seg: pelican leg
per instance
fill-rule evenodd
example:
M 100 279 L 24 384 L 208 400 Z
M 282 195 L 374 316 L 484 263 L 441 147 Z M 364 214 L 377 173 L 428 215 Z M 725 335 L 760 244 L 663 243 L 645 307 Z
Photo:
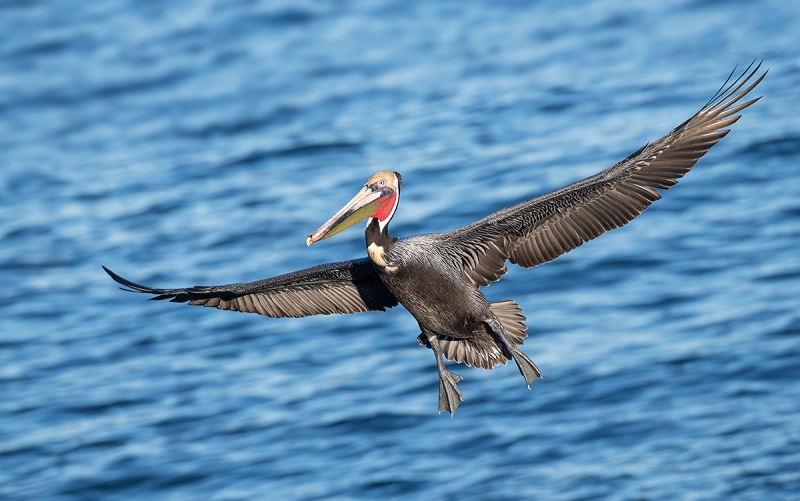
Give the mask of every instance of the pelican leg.
M 493 318 L 483 321 L 506 356 L 514 359 L 520 372 L 525 379 L 529 389 L 532 381 L 537 378 L 541 378 L 542 374 L 534 362 L 516 345 L 508 338 L 503 327 L 498 320 Z
M 443 353 L 436 335 L 434 334 L 424 333 L 419 336 L 421 344 L 426 344 L 434 351 L 436 357 L 439 379 L 439 393 L 438 412 L 447 411 L 453 416 L 458 406 L 463 399 L 462 394 L 457 386 L 457 382 L 461 381 L 463 378 L 445 369 L 443 358 Z M 427 343 L 423 343 L 423 336 L 427 341 Z

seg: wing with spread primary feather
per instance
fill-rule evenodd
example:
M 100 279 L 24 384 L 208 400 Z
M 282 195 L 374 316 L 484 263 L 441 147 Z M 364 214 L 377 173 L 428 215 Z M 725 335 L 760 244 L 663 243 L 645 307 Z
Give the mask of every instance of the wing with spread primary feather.
M 547 194 L 510 206 L 458 230 L 440 235 L 450 243 L 456 244 L 467 276 L 475 285 L 484 286 L 498 279 L 507 271 L 506 260 L 524 267 L 532 267 L 549 261 L 608 231 L 622 226 L 631 221 L 661 196 L 656 189 L 666 189 L 677 183 L 710 148 L 729 132 L 727 128 L 741 117 L 735 114 L 756 102 L 757 98 L 738 104 L 766 75 L 766 71 L 745 87 L 759 70 L 760 64 L 750 71 L 752 64 L 728 86 L 731 77 L 703 108 L 688 120 L 658 140 L 645 146 L 601 173 Z
M 112 278 L 129 290 L 155 295 L 154 300 L 168 299 L 172 302 L 187 302 L 191 305 L 214 307 L 219 309 L 255 313 L 272 317 L 303 317 L 321 314 L 348 314 L 373 310 L 381 311 L 397 305 L 398 301 L 379 278 L 375 266 L 368 258 L 326 264 L 250 283 L 240 283 L 218 286 L 199 286 L 177 289 L 159 289 L 140 285 L 125 279 L 103 267 Z

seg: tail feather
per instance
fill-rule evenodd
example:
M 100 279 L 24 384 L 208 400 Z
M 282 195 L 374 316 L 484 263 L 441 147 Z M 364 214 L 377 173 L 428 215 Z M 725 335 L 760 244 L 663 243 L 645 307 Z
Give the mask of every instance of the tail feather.
M 524 344 L 524 338 L 527 337 L 525 321 L 526 317 L 522 315 L 523 311 L 517 303 L 511 300 L 507 300 L 494 303 L 490 303 L 490 308 L 501 324 L 510 340 L 516 345 L 520 345 Z
M 447 336 L 439 336 L 439 343 L 446 359 L 485 369 L 490 370 L 496 365 L 506 365 L 508 359 L 491 336 L 487 335 L 479 335 L 473 337 L 458 339 Z M 491 310 L 503 327 L 509 339 L 516 345 L 524 344 L 524 339 L 527 335 L 524 322 L 527 318 L 522 315 L 522 310 L 516 302 L 508 300 L 489 304 Z M 426 335 L 420 335 L 417 340 L 423 345 L 430 347 Z

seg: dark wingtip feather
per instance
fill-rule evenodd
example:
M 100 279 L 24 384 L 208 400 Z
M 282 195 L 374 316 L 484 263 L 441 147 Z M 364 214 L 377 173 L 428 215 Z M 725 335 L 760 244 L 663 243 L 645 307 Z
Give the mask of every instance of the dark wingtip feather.
M 747 74 L 756 62 L 755 58 L 742 72 L 735 80 L 731 81 L 738 68 L 739 64 L 737 63 L 727 78 L 717 91 L 711 98 L 702 108 L 703 109 L 707 108 L 717 101 L 724 99 L 724 95 L 737 85 L 742 78 Z M 763 58 L 758 64 L 750 75 L 745 78 L 745 81 L 752 77 L 759 69 L 763 62 Z
M 731 98 L 734 94 L 740 90 L 753 76 L 757 74 L 763 63 L 763 59 L 752 69 L 755 60 L 729 85 L 725 86 L 731 78 L 730 75 L 721 89 L 712 97 L 711 101 L 704 106 L 702 110 L 712 110 L 720 107 L 724 108 L 739 100 L 743 96 L 750 92 L 756 86 L 761 82 L 768 72 L 768 69 L 762 74 L 748 87 L 737 96 Z
M 123 290 L 127 292 L 136 292 L 136 290 L 131 289 L 129 285 L 128 286 L 128 281 L 116 274 L 112 271 L 103 265 L 101 265 L 104 271 L 115 281 L 126 287 L 120 287 L 120 290 Z
M 101 265 L 104 271 L 116 282 L 124 286 L 119 288 L 127 292 L 135 292 L 155 294 L 161 294 L 167 291 L 159 289 L 155 289 L 132 282 L 118 275 L 106 267 Z M 156 300 L 160 298 L 152 298 Z

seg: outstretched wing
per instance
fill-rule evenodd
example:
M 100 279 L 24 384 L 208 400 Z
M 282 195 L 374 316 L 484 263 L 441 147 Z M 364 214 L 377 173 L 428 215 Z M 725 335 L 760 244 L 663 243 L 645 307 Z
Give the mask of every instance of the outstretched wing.
M 736 113 L 756 102 L 759 98 L 736 104 L 765 78 L 766 71 L 747 87 L 742 89 L 760 69 L 760 63 L 751 71 L 752 64 L 728 86 L 733 73 L 707 104 L 691 118 L 658 140 L 647 145 L 599 174 L 552 192 L 503 209 L 461 229 L 440 236 L 456 246 L 466 275 L 475 285 L 482 286 L 499 279 L 506 271 L 506 260 L 524 267 L 531 267 L 550 261 L 609 230 L 622 226 L 635 218 L 661 196 L 656 189 L 667 189 L 673 185 L 716 143 L 729 132 L 726 128 L 740 118 Z
M 240 283 L 218 286 L 199 286 L 177 289 L 157 289 L 133 283 L 117 275 L 105 267 L 102 268 L 116 281 L 124 286 L 123 290 L 136 291 L 155 295 L 154 300 L 168 299 L 172 302 L 187 302 L 191 305 L 214 307 L 218 309 L 254 313 L 274 317 L 302 317 L 320 314 L 349 314 L 373 310 L 383 311 L 398 304 L 397 300 L 380 279 L 374 265 L 368 258 L 356 260 L 326 264 L 250 283 Z

